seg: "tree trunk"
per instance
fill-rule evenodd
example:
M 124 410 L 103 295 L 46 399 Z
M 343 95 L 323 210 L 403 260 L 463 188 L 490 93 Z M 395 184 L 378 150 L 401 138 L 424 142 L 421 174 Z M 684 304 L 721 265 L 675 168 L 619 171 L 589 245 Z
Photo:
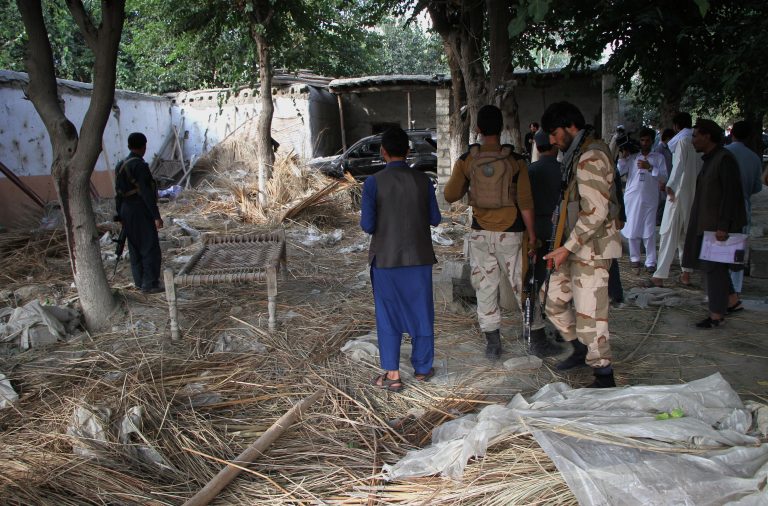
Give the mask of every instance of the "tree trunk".
M 672 83 L 668 83 L 663 94 L 662 101 L 660 108 L 660 124 L 661 128 L 672 128 L 673 125 L 672 120 L 675 114 L 680 111 L 680 106 L 682 95 L 684 91 L 673 81 Z
M 449 152 L 452 161 L 458 159 L 465 150 L 468 143 L 468 122 L 462 119 L 461 109 L 465 104 L 465 84 L 460 64 L 461 52 L 461 40 L 456 26 L 451 22 L 447 4 L 429 4 L 427 8 L 434 28 L 441 37 L 446 55 L 451 75 L 451 113 L 449 122 L 450 140 Z
M 509 38 L 508 26 L 512 20 L 512 14 L 509 3 L 504 0 L 486 0 L 486 7 L 488 14 L 488 24 L 489 42 L 488 46 L 490 67 L 489 74 L 489 103 L 494 103 L 502 110 L 505 120 L 505 131 L 502 136 L 506 142 L 511 142 L 515 147 L 517 151 L 521 151 L 523 140 L 520 128 L 518 105 L 516 100 L 514 75 L 511 63 L 511 42 Z
M 46 127 L 50 138 L 53 154 L 52 173 L 63 215 L 71 265 L 87 328 L 94 330 L 102 329 L 110 325 L 110 317 L 116 306 L 103 268 L 98 234 L 90 194 L 90 178 L 101 150 L 103 133 L 113 104 L 117 55 L 123 25 L 125 0 L 101 3 L 101 23 L 96 27 L 80 0 L 69 0 L 67 4 L 87 43 L 94 53 L 93 88 L 90 104 L 83 121 L 80 135 L 65 115 L 59 98 L 52 53 L 45 26 L 40 1 L 16 0 L 28 35 L 27 55 L 25 60 L 29 75 L 28 95 Z
M 762 140 L 763 124 L 764 112 L 750 110 L 750 112 L 744 112 L 746 108 L 740 107 L 745 120 L 751 127 L 752 132 L 750 138 L 745 140 L 745 145 L 755 152 L 760 158 L 762 163 L 763 150 L 764 148 Z
M 475 4 L 471 5 L 467 2 L 463 2 L 462 9 L 462 19 L 461 26 L 466 27 L 458 32 L 461 42 L 459 63 L 463 75 L 467 98 L 469 125 L 469 136 L 470 142 L 475 142 L 478 138 L 476 118 L 480 108 L 486 104 L 489 96 L 485 71 L 482 61 L 483 33 L 483 22 L 485 14 L 484 4 Z
M 271 126 L 274 110 L 271 91 L 272 73 L 270 58 L 270 48 L 268 42 L 264 36 L 258 33 L 254 33 L 254 39 L 257 45 L 259 61 L 260 93 L 260 110 L 257 125 L 257 141 L 259 201 L 262 206 L 266 205 L 268 201 L 266 190 L 267 181 L 271 178 L 274 161 L 274 152 L 271 141 Z

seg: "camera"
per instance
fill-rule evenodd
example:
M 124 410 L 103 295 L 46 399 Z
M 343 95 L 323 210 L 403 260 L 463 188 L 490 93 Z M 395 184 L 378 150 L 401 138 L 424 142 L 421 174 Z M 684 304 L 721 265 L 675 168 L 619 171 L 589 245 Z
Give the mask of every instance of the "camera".
M 640 146 L 638 142 L 630 138 L 628 134 L 617 138 L 617 146 L 621 151 L 626 151 L 630 154 L 635 154 L 640 152 Z

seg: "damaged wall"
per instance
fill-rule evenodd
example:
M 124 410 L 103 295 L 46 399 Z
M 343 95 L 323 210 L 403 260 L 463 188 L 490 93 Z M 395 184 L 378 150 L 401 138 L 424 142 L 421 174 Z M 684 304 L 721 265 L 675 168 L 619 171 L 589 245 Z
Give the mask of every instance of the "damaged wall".
M 168 95 L 173 105 L 174 123 L 182 126 L 185 159 L 198 158 L 234 132 L 255 135 L 256 122 L 260 109 L 260 97 L 257 89 L 243 88 L 234 93 L 227 89 L 201 90 Z M 291 152 L 305 159 L 326 154 L 334 140 L 328 132 L 338 132 L 338 118 L 335 112 L 335 101 L 330 93 L 320 88 L 298 83 L 273 88 L 274 111 L 272 125 L 272 136 L 280 145 L 280 151 L 286 153 Z
M 247 88 L 235 95 L 229 90 L 205 90 L 181 93 L 161 97 L 120 90 L 115 91 L 115 104 L 103 136 L 104 151 L 97 162 L 91 179 L 100 196 L 113 197 L 114 164 L 127 155 L 127 136 L 137 130 L 146 134 L 148 143 L 145 159 L 150 164 L 172 134 L 172 125 L 179 129 L 185 160 L 197 159 L 234 131 L 244 128 L 254 128 L 259 109 L 259 94 Z M 49 170 L 52 162 L 50 141 L 44 126 L 32 104 L 25 95 L 28 79 L 25 73 L 0 71 L 0 103 L 6 120 L 0 127 L 0 160 L 46 202 L 58 200 Z M 273 136 L 281 145 L 280 152 L 291 152 L 305 159 L 334 153 L 340 145 L 339 120 L 335 97 L 323 88 L 324 78 L 309 76 L 317 83 L 291 82 L 292 76 L 286 76 L 272 89 L 275 109 L 272 126 Z M 7 227 L 32 226 L 39 222 L 42 210 L 7 178 L 0 173 L 0 225 Z M 59 80 L 59 91 L 67 116 L 79 131 L 89 103 L 92 85 L 73 81 Z M 170 157 L 170 151 L 166 150 L 164 157 Z
M 52 162 L 52 152 L 48 134 L 31 101 L 26 97 L 27 77 L 25 73 L 0 71 L 0 106 L 3 110 L 5 120 L 0 126 L 0 161 L 18 176 L 45 201 L 58 200 L 49 170 Z M 127 139 L 129 132 L 140 131 L 147 134 L 148 142 L 146 159 L 150 160 L 160 147 L 171 127 L 171 103 L 169 99 L 120 90 L 116 90 L 114 107 L 105 129 L 103 139 L 104 151 L 97 162 L 91 179 L 100 196 L 113 196 L 112 171 L 116 162 L 127 155 Z M 42 211 L 20 190 L 0 173 L 0 225 L 10 227 L 30 224 L 38 220 Z M 90 101 L 92 85 L 66 80 L 58 80 L 58 88 L 66 115 L 79 131 Z

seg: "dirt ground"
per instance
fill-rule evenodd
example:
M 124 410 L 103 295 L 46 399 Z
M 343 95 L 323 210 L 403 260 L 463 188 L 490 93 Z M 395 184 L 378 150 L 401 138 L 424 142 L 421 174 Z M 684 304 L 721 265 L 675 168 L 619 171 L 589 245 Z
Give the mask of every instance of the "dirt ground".
M 295 495 L 276 494 L 270 483 L 252 493 L 243 485 L 219 499 L 221 504 L 285 503 L 392 504 L 488 504 L 493 490 L 453 499 L 458 485 L 426 480 L 418 481 L 420 488 L 388 488 L 371 478 L 382 462 L 393 463 L 408 449 L 428 444 L 431 427 L 489 402 L 507 401 L 518 392 L 529 394 L 548 383 L 561 380 L 580 387 L 591 381 L 587 368 L 561 375 L 553 364 L 569 352 L 548 359 L 535 371 L 511 371 L 503 367 L 502 360 L 525 354 L 520 338 L 520 315 L 505 313 L 502 330 L 504 351 L 501 362 L 488 362 L 483 355 L 484 346 L 471 303 L 436 306 L 435 377 L 429 385 L 415 385 L 408 366 L 407 345 L 403 351 L 403 374 L 407 387 L 400 395 L 377 391 L 368 384 L 379 368 L 374 360 L 355 361 L 339 352 L 348 340 L 375 332 L 372 294 L 367 275 L 367 239 L 357 225 L 358 215 L 351 211 L 322 220 L 321 235 L 341 229 L 341 239 L 311 242 L 309 225 L 299 221 L 286 223 L 288 266 L 286 279 L 279 282 L 277 331 L 267 332 L 267 305 L 263 286 L 183 288 L 178 291 L 182 340 L 172 343 L 168 339 L 168 310 L 164 294 L 146 296 L 132 289 L 126 261 L 111 282 L 124 307 L 110 332 L 23 353 L 6 353 L 0 360 L 0 370 L 12 379 L 22 396 L 14 413 L 0 415 L 0 439 L 5 441 L 8 460 L 45 475 L 45 464 L 32 465 L 10 449 L 10 434 L 21 434 L 31 440 L 42 432 L 53 441 L 41 446 L 51 456 L 70 452 L 72 443 L 59 441 L 51 434 L 64 433 L 72 397 L 96 398 L 104 380 L 88 382 L 105 371 L 136 371 L 137 386 L 148 379 L 146 367 L 159 391 L 208 367 L 229 380 L 206 387 L 207 394 L 224 396 L 232 404 L 269 400 L 270 413 L 261 403 L 238 415 L 216 411 L 225 403 L 213 404 L 208 412 L 208 437 L 220 423 L 260 417 L 273 421 L 285 410 L 287 398 L 323 386 L 336 392 L 312 423 L 344 426 L 343 451 L 313 471 L 327 481 L 330 468 L 339 483 L 316 485 L 308 478 L 296 485 L 298 469 L 289 458 L 306 458 L 284 448 L 319 430 L 305 426 L 287 442 L 276 444 L 274 458 L 256 469 L 269 475 L 275 487 Z M 745 310 L 729 318 L 725 327 L 702 332 L 691 325 L 705 315 L 702 289 L 672 285 L 683 302 L 673 307 L 627 305 L 611 309 L 609 326 L 618 385 L 685 383 L 720 371 L 742 398 L 768 402 L 768 282 L 747 276 L 743 295 Z M 216 472 L 221 463 L 210 458 L 197 474 L 176 463 L 187 478 L 172 477 L 163 482 L 163 494 L 123 501 L 83 489 L 71 504 L 95 502 L 179 504 Z M 60 255 L 11 280 L 10 289 L 32 284 L 46 284 L 48 292 L 37 295 L 61 303 L 76 301 L 76 293 L 68 287 L 67 258 Z M 201 231 L 265 229 L 237 223 L 225 214 L 201 216 L 193 202 L 163 204 L 160 210 L 169 225 L 177 217 Z M 552 463 L 532 466 L 545 473 L 550 485 L 523 498 L 505 501 L 494 495 L 496 504 L 575 503 Z M 19 485 L 19 474 L 4 474 L 9 503 L 54 503 L 39 499 L 55 488 L 50 483 Z M 184 234 L 177 226 L 163 232 L 164 264 L 177 270 L 198 245 L 179 240 Z M 233 457 L 256 436 L 231 433 L 225 427 L 208 449 L 199 440 L 197 449 L 225 460 Z M 350 454 L 371 442 L 358 431 L 388 431 L 410 417 L 418 422 L 399 444 L 380 439 L 363 459 Z M 268 351 L 249 351 L 223 356 L 214 353 L 223 334 L 259 340 Z M 460 258 L 465 227 L 448 222 L 445 235 L 454 240 L 453 246 L 435 245 L 438 277 L 443 260 Z M 768 189 L 753 199 L 755 225 L 768 227 Z M 625 292 L 640 286 L 645 277 L 630 272 L 627 258 L 620 261 Z M 30 428 L 29 419 L 49 416 L 44 427 Z M 172 360 L 183 361 L 186 373 L 168 369 Z M 515 476 L 505 476 L 498 485 L 514 486 Z M 234 382 L 239 390 L 235 393 L 220 386 Z M 448 408 L 445 403 L 458 399 L 464 404 Z M 71 495 L 65 484 L 57 483 L 58 490 Z M 157 425 L 166 424 L 161 408 Z M 225 369 L 229 359 L 234 370 Z

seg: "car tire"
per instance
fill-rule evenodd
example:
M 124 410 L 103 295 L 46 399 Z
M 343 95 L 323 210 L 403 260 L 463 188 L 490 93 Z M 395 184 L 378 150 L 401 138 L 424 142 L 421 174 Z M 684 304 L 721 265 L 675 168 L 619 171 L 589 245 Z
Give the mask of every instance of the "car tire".
M 424 174 L 428 176 L 435 186 L 437 186 L 439 178 L 437 173 L 432 171 L 424 171 Z

